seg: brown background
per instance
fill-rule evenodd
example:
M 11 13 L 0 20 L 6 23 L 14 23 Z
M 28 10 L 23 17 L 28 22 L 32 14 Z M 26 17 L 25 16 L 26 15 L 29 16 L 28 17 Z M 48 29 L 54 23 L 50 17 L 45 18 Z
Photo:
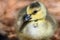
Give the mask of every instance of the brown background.
M 4 30 L 3 31 L 7 32 L 9 39 L 14 39 L 12 38 L 16 37 L 15 29 L 14 24 L 15 21 L 17 16 L 15 15 L 17 15 L 17 11 L 22 8 L 31 3 L 33 1 L 31 0 L 0 0 L 0 29 Z M 48 12 L 54 16 L 60 25 L 60 1 L 58 0 L 41 0 L 41 2 L 43 2 L 46 6 L 48 8 Z M 54 35 L 55 38 L 52 40 L 60 40 L 60 35 L 59 37 L 60 33 L 60 27 L 59 27 Z

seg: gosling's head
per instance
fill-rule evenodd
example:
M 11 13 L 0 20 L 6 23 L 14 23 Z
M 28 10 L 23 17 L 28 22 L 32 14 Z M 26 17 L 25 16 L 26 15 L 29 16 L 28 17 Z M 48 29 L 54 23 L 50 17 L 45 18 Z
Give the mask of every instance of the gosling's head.
M 47 12 L 46 8 L 42 3 L 38 2 L 35 2 L 31 3 L 31 4 L 27 6 L 26 12 L 26 16 L 25 14 L 24 19 L 27 21 L 38 20 L 42 19 L 41 20 L 45 18 L 46 18 Z

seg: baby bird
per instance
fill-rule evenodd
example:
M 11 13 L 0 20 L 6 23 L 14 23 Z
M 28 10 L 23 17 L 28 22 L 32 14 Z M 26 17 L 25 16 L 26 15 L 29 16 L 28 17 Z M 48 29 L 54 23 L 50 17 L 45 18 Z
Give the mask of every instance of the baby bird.
M 51 40 L 51 38 L 54 34 L 57 28 L 57 23 L 55 19 L 51 16 L 50 15 L 49 13 L 48 15 L 48 10 L 46 8 L 43 3 L 39 2 L 34 2 L 30 4 L 26 6 L 26 7 L 19 11 L 19 12 L 16 25 L 17 25 L 16 28 L 17 36 L 18 36 L 20 40 Z

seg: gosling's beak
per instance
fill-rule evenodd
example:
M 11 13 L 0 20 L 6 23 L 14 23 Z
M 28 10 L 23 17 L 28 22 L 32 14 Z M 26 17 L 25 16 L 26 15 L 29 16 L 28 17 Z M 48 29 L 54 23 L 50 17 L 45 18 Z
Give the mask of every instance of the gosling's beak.
M 23 24 L 20 29 L 20 32 L 22 32 L 22 31 L 25 27 L 25 26 L 31 18 L 30 19 L 30 15 L 25 14 L 23 18 L 24 23 Z
M 31 16 L 27 14 L 25 15 L 24 16 L 24 21 L 28 21 L 32 18 L 29 17 Z

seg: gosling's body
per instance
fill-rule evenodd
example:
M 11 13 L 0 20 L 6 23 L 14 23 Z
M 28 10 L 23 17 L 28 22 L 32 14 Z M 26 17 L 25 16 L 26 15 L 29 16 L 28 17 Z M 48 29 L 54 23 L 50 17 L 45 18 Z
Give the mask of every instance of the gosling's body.
M 17 30 L 17 33 L 20 40 L 52 40 L 50 38 L 53 36 L 56 30 L 57 26 L 56 20 L 48 14 L 46 9 L 44 5 L 42 3 L 38 2 L 35 2 L 31 4 L 26 7 L 24 11 L 22 9 L 22 12 L 20 12 L 21 14 L 20 13 L 17 21 L 17 28 L 16 26 Z
M 27 35 L 27 36 L 32 38 L 33 39 L 37 39 L 48 38 L 52 36 L 54 32 L 54 29 L 52 28 L 52 24 L 50 24 L 50 22 L 43 21 L 45 22 L 41 21 L 36 21 L 38 22 L 33 21 L 33 22 L 28 23 L 23 31 L 23 33 Z M 38 26 L 39 26 L 39 27 L 38 28 Z

